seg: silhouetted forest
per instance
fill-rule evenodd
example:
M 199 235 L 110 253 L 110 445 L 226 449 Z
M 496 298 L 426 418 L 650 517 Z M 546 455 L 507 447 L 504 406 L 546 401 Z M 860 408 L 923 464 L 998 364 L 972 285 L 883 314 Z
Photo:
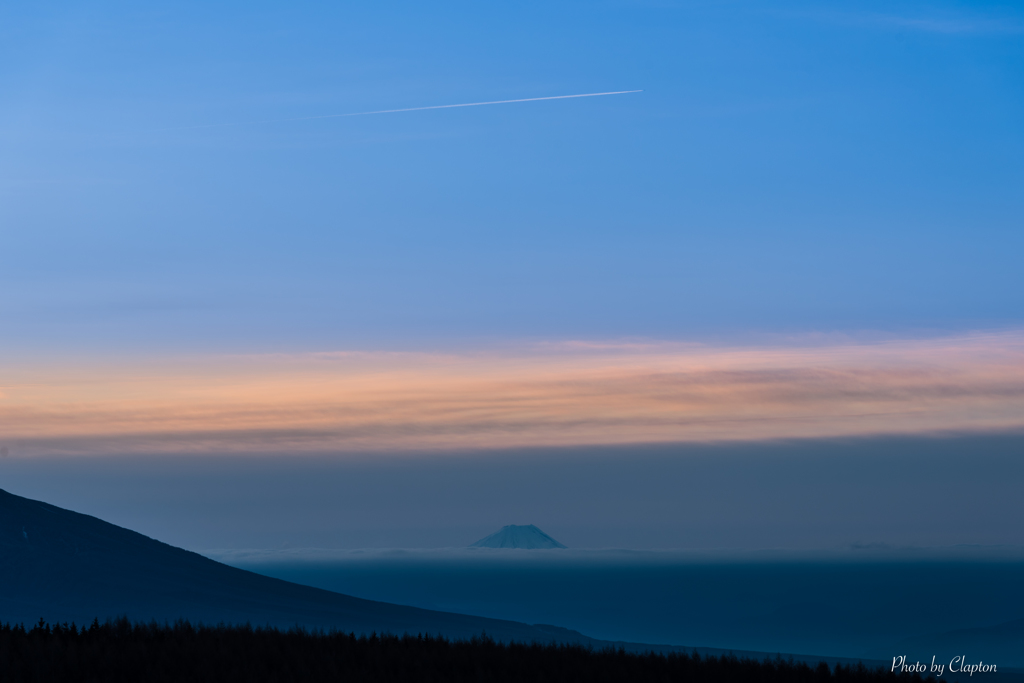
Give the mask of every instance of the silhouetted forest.
M 368 636 L 240 626 L 194 626 L 185 621 L 171 625 L 134 624 L 124 619 L 80 628 L 67 624 L 50 626 L 41 620 L 35 627 L 0 625 L 0 678 L 4 681 L 130 682 L 195 681 L 384 681 L 450 682 L 555 681 L 681 681 L 697 683 L 825 683 L 920 682 L 918 675 L 896 675 L 887 671 L 820 664 L 815 668 L 787 661 L 650 654 L 642 655 L 610 650 L 594 651 L 577 646 L 498 643 L 487 638 L 460 641 L 418 636 Z

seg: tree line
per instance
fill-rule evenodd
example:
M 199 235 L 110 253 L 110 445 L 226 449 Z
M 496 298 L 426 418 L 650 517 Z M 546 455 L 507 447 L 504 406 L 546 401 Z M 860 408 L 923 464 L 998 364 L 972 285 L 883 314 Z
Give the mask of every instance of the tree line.
M 706 683 L 917 683 L 921 676 L 855 666 L 819 664 L 816 668 L 801 662 L 778 659 L 759 660 L 686 654 L 629 653 L 622 650 L 595 650 L 576 645 L 501 643 L 485 637 L 457 641 L 426 635 L 357 635 L 350 633 L 245 626 L 139 623 L 124 618 L 85 626 L 40 622 L 28 630 L 24 625 L 0 624 L 0 677 L 1 681 L 44 683 L 52 681 L 89 683 L 210 681 L 223 682 L 407 682 L 439 683 L 532 681 L 537 683 L 634 681 Z

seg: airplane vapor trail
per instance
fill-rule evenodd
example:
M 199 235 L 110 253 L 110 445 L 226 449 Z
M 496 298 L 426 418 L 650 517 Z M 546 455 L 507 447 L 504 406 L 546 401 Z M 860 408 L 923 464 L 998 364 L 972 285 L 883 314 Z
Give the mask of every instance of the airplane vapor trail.
M 506 100 L 440 105 L 360 112 L 302 117 L 283 119 L 243 122 L 212 124 L 176 128 L 177 130 L 271 123 L 277 123 L 335 118 L 429 110 L 516 103 L 579 98 L 628 94 L 642 92 L 642 90 L 629 90 L 555 96 L 515 99 Z

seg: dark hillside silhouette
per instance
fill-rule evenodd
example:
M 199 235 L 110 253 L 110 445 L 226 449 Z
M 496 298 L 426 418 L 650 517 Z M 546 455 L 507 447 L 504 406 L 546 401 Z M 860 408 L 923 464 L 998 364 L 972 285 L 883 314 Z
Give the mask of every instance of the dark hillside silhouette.
M 465 639 L 486 632 L 497 639 L 548 642 L 555 638 L 549 630 L 515 622 L 427 610 L 366 600 L 270 578 L 223 564 L 98 519 L 0 491 L 0 621 L 32 624 L 42 617 L 56 621 L 84 623 L 125 615 L 131 620 L 169 622 L 182 619 L 208 623 L 249 623 L 287 628 L 297 624 L 312 628 L 334 628 L 350 632 L 430 633 Z M 590 639 L 575 632 L 557 629 L 557 639 L 590 643 Z

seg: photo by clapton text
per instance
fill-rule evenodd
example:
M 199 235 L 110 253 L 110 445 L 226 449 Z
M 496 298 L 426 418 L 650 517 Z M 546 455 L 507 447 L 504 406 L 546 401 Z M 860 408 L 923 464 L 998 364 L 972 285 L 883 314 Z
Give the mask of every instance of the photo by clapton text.
M 931 665 L 918 662 L 907 664 L 905 655 L 893 657 L 892 672 L 924 673 L 929 672 L 940 678 L 947 667 L 943 664 L 937 664 L 933 655 Z M 965 655 L 953 657 L 948 666 L 948 673 L 968 673 L 971 677 L 975 673 L 997 673 L 997 664 L 986 664 L 979 660 L 978 664 L 967 664 Z

